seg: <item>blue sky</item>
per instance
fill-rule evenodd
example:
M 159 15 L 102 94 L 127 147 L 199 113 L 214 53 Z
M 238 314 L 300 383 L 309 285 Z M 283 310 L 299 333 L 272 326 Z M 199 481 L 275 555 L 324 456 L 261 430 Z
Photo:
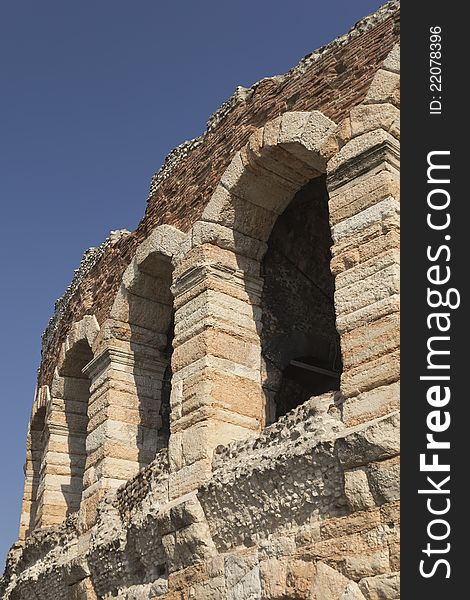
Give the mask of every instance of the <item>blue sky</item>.
M 112 229 L 134 229 L 144 213 L 150 178 L 173 147 L 202 133 L 209 116 L 231 95 L 237 85 L 249 86 L 260 78 L 286 72 L 303 56 L 348 30 L 355 22 L 384 3 L 370 0 L 331 0 L 327 2 L 258 0 L 217 1 L 213 0 L 159 2 L 152 0 L 3 0 L 0 5 L 0 154 L 1 276 L 0 313 L 2 341 L 0 358 L 2 390 L 0 429 L 0 455 L 2 459 L 2 483 L 0 495 L 0 571 L 8 548 L 16 540 L 21 506 L 26 431 L 40 356 L 40 337 L 52 313 L 54 301 L 65 291 L 85 249 L 99 245 Z

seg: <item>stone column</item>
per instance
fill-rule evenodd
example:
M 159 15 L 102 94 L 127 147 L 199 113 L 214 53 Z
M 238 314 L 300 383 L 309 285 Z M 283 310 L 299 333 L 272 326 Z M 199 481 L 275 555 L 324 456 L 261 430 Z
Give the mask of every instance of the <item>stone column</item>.
M 199 242 L 180 259 L 173 275 L 173 292 L 175 299 L 175 334 L 172 361 L 171 430 L 169 446 L 169 458 L 172 475 L 170 481 L 170 496 L 176 497 L 196 488 L 209 474 L 213 449 L 218 445 L 246 437 L 260 430 L 264 426 L 265 409 L 260 377 L 261 353 L 259 333 L 261 316 L 260 303 L 262 281 L 259 275 L 259 261 L 207 242 L 223 232 L 214 230 L 230 230 L 217 225 L 200 222 L 193 229 L 193 241 Z
M 41 451 L 36 449 L 42 435 L 42 431 L 29 430 L 27 438 L 26 461 L 24 468 L 24 476 L 25 476 L 23 497 L 22 510 L 20 520 L 19 537 L 19 541 L 24 541 L 34 526 L 36 518 L 37 506 L 37 492 L 39 485 L 40 473 L 39 475 L 42 453 Z
M 158 430 L 161 424 L 159 415 L 162 380 L 168 361 L 159 350 L 144 347 L 137 350 L 129 344 L 122 343 L 114 345 L 111 340 L 109 345 L 85 367 L 84 372 L 91 378 L 88 432 L 86 448 L 87 458 L 84 480 L 84 490 L 82 503 L 86 524 L 91 526 L 95 517 L 97 504 L 107 490 L 119 487 L 155 458 L 158 444 Z
M 352 425 L 387 413 L 397 408 L 398 398 L 399 359 L 399 143 L 395 136 L 381 128 L 361 133 L 370 123 L 392 124 L 398 111 L 392 105 L 383 104 L 378 107 L 360 106 L 353 110 L 348 125 L 350 139 L 328 164 L 328 181 L 330 218 L 334 243 L 332 250 L 332 271 L 335 276 L 335 305 L 343 359 L 343 371 L 341 389 L 346 399 L 343 416 L 346 423 Z

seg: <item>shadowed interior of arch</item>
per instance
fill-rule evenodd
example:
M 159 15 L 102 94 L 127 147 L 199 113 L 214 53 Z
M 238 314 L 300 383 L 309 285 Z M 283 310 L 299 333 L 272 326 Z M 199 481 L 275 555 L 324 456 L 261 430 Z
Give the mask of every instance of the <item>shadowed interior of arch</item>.
M 261 343 L 266 373 L 266 378 L 263 386 L 266 399 L 267 423 L 272 422 L 311 397 L 332 390 L 338 390 L 342 368 L 339 336 L 335 324 L 334 293 L 334 280 L 330 268 L 332 242 L 329 221 L 326 175 L 310 181 L 300 189 L 281 215 L 277 218 L 268 241 L 268 248 L 263 260 L 261 270 L 264 281 L 261 303 L 262 311 Z
M 31 422 L 30 429 L 30 449 L 27 461 L 31 461 L 30 474 L 31 479 L 30 498 L 30 504 L 29 521 L 27 531 L 27 535 L 34 529 L 37 517 L 39 494 L 39 490 L 41 471 L 41 466 L 44 449 L 45 423 L 45 407 L 43 406 L 37 410 Z M 24 465 L 26 470 L 28 465 Z
M 88 408 L 90 397 L 90 380 L 82 371 L 87 364 L 93 359 L 93 354 L 89 344 L 86 340 L 80 340 L 67 352 L 59 374 L 63 379 L 63 393 L 65 417 L 65 426 L 67 430 L 67 439 L 70 470 L 69 483 L 60 485 L 67 508 L 67 515 L 79 509 L 83 490 L 83 481 L 86 459 L 86 442 L 88 423 Z M 52 427 L 60 427 L 60 424 L 52 424 Z

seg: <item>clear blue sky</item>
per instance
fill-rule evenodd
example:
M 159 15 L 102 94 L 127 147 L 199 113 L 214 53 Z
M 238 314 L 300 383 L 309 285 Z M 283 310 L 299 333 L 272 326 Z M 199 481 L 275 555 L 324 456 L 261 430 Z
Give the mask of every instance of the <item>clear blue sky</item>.
M 52 313 L 54 300 L 63 294 L 85 249 L 100 244 L 112 229 L 134 229 L 143 214 L 151 175 L 160 167 L 167 153 L 179 143 L 202 133 L 208 118 L 231 94 L 237 85 L 249 86 L 263 77 L 283 73 L 310 52 L 348 30 L 355 22 L 384 3 L 371 0 L 290 0 L 185 1 L 129 0 L 5 0 L 0 3 L 0 112 L 1 300 L 0 312 L 2 341 L 0 361 L 2 389 L 0 431 L 1 480 L 0 515 L 0 572 L 7 549 L 16 540 L 21 504 L 26 431 L 40 356 L 40 337 Z

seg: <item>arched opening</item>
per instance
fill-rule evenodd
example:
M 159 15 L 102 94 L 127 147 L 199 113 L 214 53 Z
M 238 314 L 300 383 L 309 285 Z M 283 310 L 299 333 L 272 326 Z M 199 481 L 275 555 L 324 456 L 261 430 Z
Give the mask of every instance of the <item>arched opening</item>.
M 174 320 L 173 297 L 170 290 L 172 278 L 171 257 L 158 252 L 150 252 L 138 265 L 138 270 L 127 289 L 127 296 L 129 308 L 129 323 L 131 334 L 131 347 L 134 357 L 134 380 L 139 403 L 140 422 L 137 434 L 137 444 L 139 455 L 139 467 L 143 468 L 152 461 L 159 450 L 168 446 L 170 421 L 171 367 L 172 344 L 174 335 Z
M 267 251 L 262 262 L 261 272 L 264 282 L 261 300 L 262 316 L 261 343 L 266 375 L 263 387 L 267 401 L 267 423 L 273 422 L 312 396 L 339 389 L 342 366 L 341 362 L 340 339 L 335 326 L 334 281 L 330 268 L 332 242 L 329 221 L 326 179 L 324 175 L 310 181 L 299 190 L 282 214 L 277 218 L 269 238 Z
M 32 418 L 29 429 L 27 455 L 25 467 L 25 488 L 22 521 L 21 527 L 24 528 L 26 537 L 35 529 L 38 509 L 39 491 L 41 472 L 41 465 L 44 453 L 45 443 L 45 415 L 46 409 L 43 405 L 35 413 Z
M 83 372 L 84 367 L 93 359 L 93 354 L 87 339 L 81 339 L 74 343 L 70 349 L 66 351 L 64 360 L 58 372 L 58 377 L 55 387 L 54 402 L 63 409 L 64 418 L 62 420 L 60 410 L 54 411 L 49 428 L 49 447 L 47 468 L 50 476 L 50 482 L 47 486 L 48 491 L 52 496 L 51 502 L 46 503 L 50 511 L 55 504 L 60 503 L 60 495 L 56 493 L 60 490 L 65 506 L 65 515 L 72 513 L 79 509 L 83 490 L 83 482 L 86 460 L 86 444 L 88 424 L 88 410 L 90 395 L 90 380 Z M 64 461 L 64 449 L 68 456 Z
M 172 257 L 184 235 L 172 227 L 163 225 L 156 228 L 137 249 L 135 255 L 124 272 L 120 288 L 114 299 L 108 319 L 101 326 L 100 331 L 93 343 L 95 358 L 85 369 L 91 381 L 90 420 L 87 447 L 87 469 L 85 475 L 85 489 L 82 505 L 87 524 L 93 525 L 96 514 L 96 506 L 108 489 L 115 489 L 153 461 L 161 448 L 167 447 L 168 439 L 169 394 L 171 383 L 169 368 L 173 336 L 173 297 L 170 289 L 172 281 Z
M 331 239 L 328 218 L 325 177 L 327 158 L 324 151 L 336 125 L 318 111 L 285 113 L 252 133 L 247 144 L 235 154 L 220 180 L 198 222 L 194 224 L 189 242 L 177 256 L 174 283 L 176 311 L 173 406 L 175 415 L 170 443 L 170 464 L 175 472 L 175 487 L 180 491 L 194 489 L 195 471 L 203 479 L 209 474 L 211 453 L 216 446 L 249 436 L 320 390 L 338 388 L 340 367 L 334 357 L 340 355 L 338 337 L 334 327 L 333 288 L 329 268 Z M 320 220 L 325 233 L 320 245 L 327 249 L 323 259 L 310 259 L 304 266 L 300 247 L 313 242 L 306 233 L 317 230 L 317 224 L 309 230 L 299 209 L 301 190 L 311 181 L 320 178 L 323 187 L 322 212 L 312 214 L 310 221 Z M 287 277 L 283 288 L 278 283 L 280 268 L 279 259 L 270 248 L 280 248 Z M 287 231 L 287 240 L 296 250 L 289 263 L 290 248 L 276 245 L 277 236 L 283 239 L 283 226 Z M 302 285 L 309 288 L 313 307 L 302 307 Z M 281 390 L 292 380 L 300 389 L 295 395 Z M 276 273 L 263 292 L 263 266 L 265 279 Z M 322 266 L 318 273 L 309 271 L 318 260 Z M 320 302 L 314 283 L 325 291 Z M 292 284 L 297 294 L 297 304 L 288 289 Z M 287 311 L 283 296 L 294 304 Z M 302 377 L 291 374 L 302 368 Z M 290 220 L 297 230 L 290 233 Z

